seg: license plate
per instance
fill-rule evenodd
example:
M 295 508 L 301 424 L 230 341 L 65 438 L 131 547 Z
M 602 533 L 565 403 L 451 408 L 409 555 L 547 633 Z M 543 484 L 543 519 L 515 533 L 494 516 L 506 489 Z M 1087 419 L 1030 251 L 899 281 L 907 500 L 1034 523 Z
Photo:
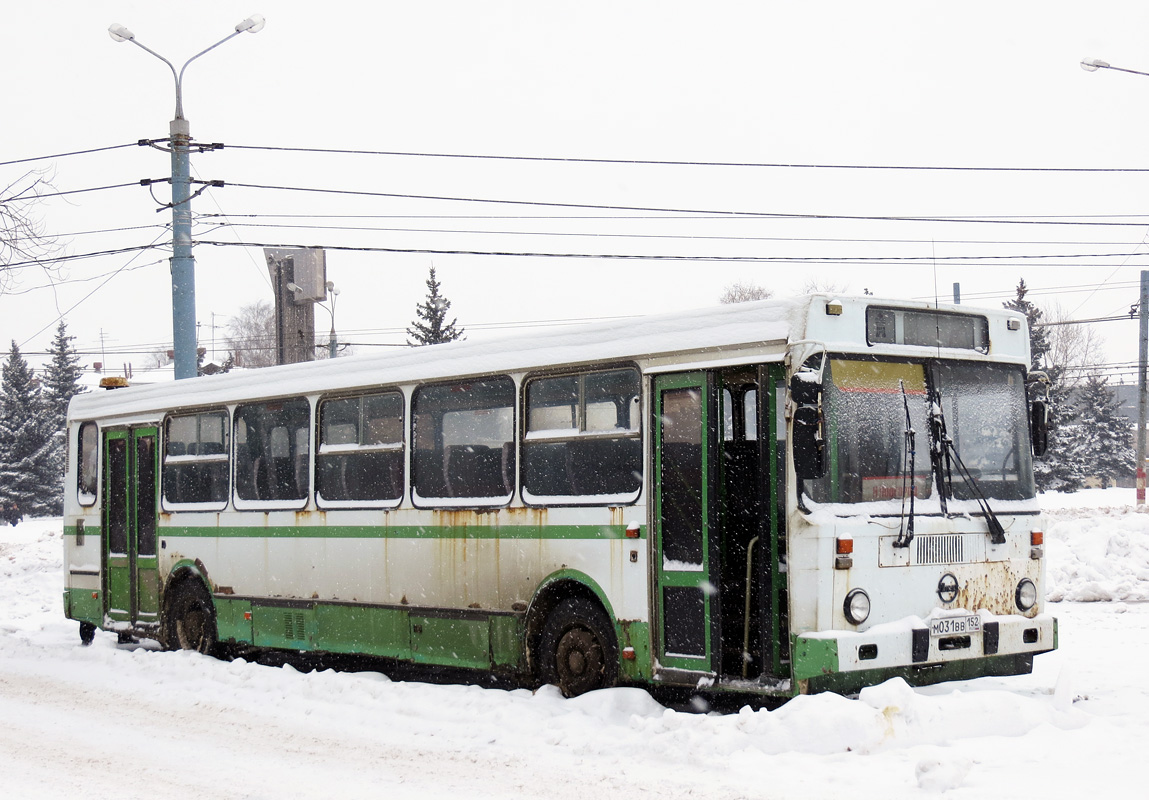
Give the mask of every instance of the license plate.
M 930 635 L 933 637 L 977 633 L 981 631 L 981 620 L 979 615 L 943 617 L 935 619 L 930 622 Z

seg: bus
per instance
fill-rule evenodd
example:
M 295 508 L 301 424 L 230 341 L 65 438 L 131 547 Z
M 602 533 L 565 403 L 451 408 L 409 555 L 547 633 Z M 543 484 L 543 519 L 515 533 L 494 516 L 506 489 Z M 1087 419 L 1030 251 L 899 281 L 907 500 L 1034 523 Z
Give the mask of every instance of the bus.
M 568 696 L 621 684 L 780 698 L 828 690 L 847 694 L 899 675 L 911 684 L 1030 672 L 1034 655 L 1057 648 L 1057 623 L 1044 609 L 1045 550 L 1032 466 L 1045 444 L 1049 381 L 1031 370 L 1027 320 L 1013 311 L 818 294 L 531 332 L 530 336 L 419 347 L 83 394 L 71 401 L 64 529 L 65 610 L 87 645 L 98 629 L 206 653 L 272 650 L 373 656 L 416 664 L 488 671 L 525 685 L 555 684 Z

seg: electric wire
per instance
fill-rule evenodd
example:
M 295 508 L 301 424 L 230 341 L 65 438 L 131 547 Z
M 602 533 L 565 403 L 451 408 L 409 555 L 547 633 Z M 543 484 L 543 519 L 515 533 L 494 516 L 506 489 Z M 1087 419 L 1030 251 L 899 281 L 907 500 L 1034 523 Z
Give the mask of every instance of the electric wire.
M 825 164 L 769 162 L 738 162 L 679 160 L 626 159 L 578 157 L 522 156 L 499 154 L 432 153 L 428 152 L 382 151 L 354 149 L 246 145 L 225 143 L 222 148 L 227 149 L 325 154 L 485 160 L 588 164 L 673 166 L 846 170 L 932 171 L 981 172 L 1096 173 L 1149 173 L 1149 168 L 1029 167 L 940 165 L 895 165 Z

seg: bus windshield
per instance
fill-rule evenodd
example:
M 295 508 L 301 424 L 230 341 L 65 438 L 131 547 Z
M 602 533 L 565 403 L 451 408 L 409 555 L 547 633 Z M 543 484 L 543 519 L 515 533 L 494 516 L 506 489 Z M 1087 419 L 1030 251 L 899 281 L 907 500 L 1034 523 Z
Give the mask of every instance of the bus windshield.
M 824 478 L 806 483 L 805 492 L 817 503 L 860 503 L 901 500 L 908 495 L 911 470 L 918 500 L 932 501 L 918 507 L 924 513 L 941 511 L 930 458 L 929 398 L 940 391 L 947 432 L 956 451 L 984 496 L 991 500 L 1023 500 L 1035 497 L 1023 374 L 1019 366 L 949 361 L 923 362 L 831 359 L 824 385 L 824 408 L 827 437 L 827 469 Z M 944 488 L 945 495 L 957 500 L 974 498 L 974 488 L 955 473 Z M 914 454 L 912 467 L 906 432 L 908 426 L 914 433 Z

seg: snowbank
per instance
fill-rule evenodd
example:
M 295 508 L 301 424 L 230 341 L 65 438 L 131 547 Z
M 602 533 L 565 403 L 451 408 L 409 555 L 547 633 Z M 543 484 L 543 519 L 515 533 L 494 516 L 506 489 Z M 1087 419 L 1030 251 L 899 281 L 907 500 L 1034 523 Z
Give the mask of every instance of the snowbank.
M 1134 489 L 1091 489 L 1069 494 L 1051 493 L 1040 497 L 1046 518 L 1047 598 L 1051 601 L 1149 601 L 1149 513 L 1137 510 Z

